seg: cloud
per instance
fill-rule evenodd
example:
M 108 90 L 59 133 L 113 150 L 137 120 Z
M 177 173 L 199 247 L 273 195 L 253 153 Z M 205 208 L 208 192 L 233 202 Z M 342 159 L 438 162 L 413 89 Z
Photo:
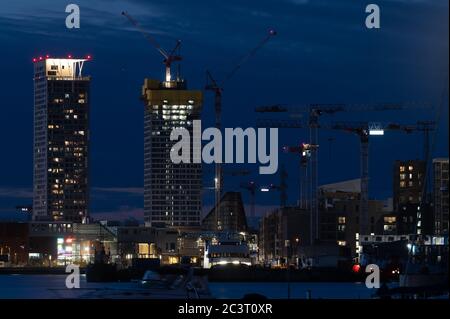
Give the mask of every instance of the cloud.
M 309 3 L 309 0 L 289 0 L 289 2 L 290 2 L 297 5 L 304 5 Z
M 23 33 L 56 37 L 63 36 L 73 38 L 81 37 L 86 38 L 93 38 L 102 33 L 107 33 L 113 31 L 126 31 L 131 30 L 136 31 L 136 28 L 132 27 L 121 14 L 122 11 L 127 11 L 135 17 L 139 21 L 152 21 L 152 28 L 146 28 L 144 24 L 142 27 L 148 32 L 154 34 L 166 33 L 161 22 L 167 15 L 160 7 L 153 4 L 127 2 L 126 4 L 118 1 L 94 1 L 80 0 L 76 3 L 80 9 L 80 29 L 69 30 L 65 28 L 65 20 L 68 14 L 65 10 L 67 3 L 62 3 L 55 5 L 54 0 L 41 0 L 30 2 L 26 2 L 22 0 L 9 3 L 8 6 L 3 6 L 0 15 L 0 22 L 7 25 L 2 27 L 2 31 L 11 30 Z M 84 31 L 89 27 L 89 32 Z M 91 32 L 94 27 L 94 32 Z
M 91 212 L 91 216 L 96 220 L 106 220 L 123 221 L 131 218 L 143 222 L 144 218 L 144 212 L 143 208 L 139 207 L 124 206 L 120 206 L 117 210 L 107 211 Z
M 0 197 L 7 198 L 13 198 L 32 199 L 33 197 L 33 193 L 32 189 L 28 188 L 24 188 L 4 187 L 0 187 Z
M 144 191 L 145 190 L 141 187 L 94 187 L 93 186 L 92 191 L 96 192 L 109 193 L 119 193 L 129 195 L 134 195 L 139 196 L 143 195 Z

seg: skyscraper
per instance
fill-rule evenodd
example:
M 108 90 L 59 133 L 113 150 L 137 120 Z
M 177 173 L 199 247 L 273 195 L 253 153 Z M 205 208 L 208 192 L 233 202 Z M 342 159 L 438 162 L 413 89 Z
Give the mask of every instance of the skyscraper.
M 88 59 L 56 59 L 47 57 L 33 58 L 34 66 L 34 160 L 33 219 L 38 220 L 70 221 L 79 222 L 85 221 L 88 216 L 88 200 L 89 196 L 88 181 L 89 125 L 90 77 L 81 75 L 84 64 Z
M 145 103 L 144 132 L 144 217 L 146 226 L 166 226 L 179 229 L 196 227 L 200 227 L 202 177 L 201 163 L 184 163 L 176 164 L 171 161 L 170 151 L 175 142 L 169 140 L 173 128 L 182 127 L 188 130 L 191 137 L 193 132 L 193 120 L 200 119 L 202 100 L 202 92 L 188 90 L 185 81 L 178 79 L 174 81 L 168 80 L 163 82 L 146 78 L 142 90 L 142 97 Z M 191 154 L 194 154 L 191 143 Z
M 434 217 L 434 228 L 435 234 L 441 235 L 448 234 L 449 230 L 449 192 L 448 188 L 449 184 L 449 158 L 438 158 L 433 160 L 433 189 Z

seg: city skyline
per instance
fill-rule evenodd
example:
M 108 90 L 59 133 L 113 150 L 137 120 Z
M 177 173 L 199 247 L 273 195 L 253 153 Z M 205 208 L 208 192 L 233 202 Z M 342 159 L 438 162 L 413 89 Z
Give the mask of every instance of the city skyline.
M 161 25 L 168 12 L 154 10 L 139 1 L 131 1 L 129 6 L 105 8 L 96 20 L 88 15 L 90 10 L 80 1 L 82 27 L 77 31 L 64 30 L 63 21 L 65 15 L 62 4 L 60 15 L 44 5 L 39 10 L 49 16 L 49 25 L 60 23 L 59 31 L 49 36 L 41 33 L 47 27 L 27 18 L 22 11 L 22 22 L 34 29 L 18 28 L 17 12 L 10 6 L 8 18 L 0 13 L 0 23 L 8 30 L 20 33 L 26 40 L 19 43 L 5 33 L 0 35 L 13 50 L 5 52 L 6 58 L 15 62 L 4 66 L 13 79 L 3 80 L 2 101 L 11 108 L 1 110 L 1 144 L 14 156 L 1 158 L 0 212 L 12 211 L 16 205 L 30 203 L 27 190 L 31 191 L 32 175 L 32 82 L 25 79 L 32 74 L 31 58 L 40 54 L 56 56 L 92 54 L 93 60 L 88 69 L 92 79 L 92 213 L 114 212 L 142 216 L 143 157 L 143 108 L 138 99 L 142 78 L 149 77 L 163 79 L 164 70 L 159 57 L 152 47 L 120 17 L 121 9 L 148 8 L 138 19 L 166 45 L 174 35 L 183 39 L 182 72 L 192 89 L 204 89 L 204 70 L 211 69 L 221 77 L 271 26 L 278 30 L 279 36 L 247 63 L 224 91 L 223 126 L 253 127 L 257 114 L 252 110 L 259 105 L 282 103 L 288 105 L 315 103 L 428 102 L 437 107 L 445 82 L 447 47 L 448 28 L 438 24 L 449 20 L 441 7 L 449 6 L 442 1 L 419 2 L 408 6 L 401 2 L 381 1 L 388 37 L 379 32 L 371 33 L 363 28 L 363 8 L 349 3 L 339 5 L 321 2 L 338 10 L 340 19 L 347 17 L 348 24 L 337 24 L 342 32 L 321 27 L 321 22 L 333 23 L 335 16 L 315 2 L 285 2 L 299 16 L 306 12 L 315 17 L 316 28 L 301 32 L 281 20 L 285 16 L 292 18 L 280 9 L 274 10 L 270 2 L 260 3 L 260 11 L 242 12 L 248 20 L 236 16 L 233 28 L 217 23 L 218 36 L 212 38 L 200 21 L 197 25 L 194 17 L 180 19 L 180 23 L 188 21 L 195 27 L 183 30 L 177 22 Z M 420 159 L 422 152 L 421 135 L 405 136 L 390 133 L 370 146 L 370 197 L 383 198 L 392 196 L 392 166 L 395 159 Z M 325 184 L 359 177 L 358 140 L 350 134 L 323 132 L 320 137 L 320 165 L 319 184 Z M 435 115 L 419 112 L 370 113 L 375 120 L 411 124 L 422 118 L 433 120 Z M 298 171 L 296 159 L 280 152 L 280 162 L 289 167 L 289 203 L 295 203 L 298 192 Z M 432 157 L 448 157 L 448 108 L 439 121 L 438 139 Z M 239 182 L 254 179 L 263 185 L 277 181 L 277 177 L 257 176 L 257 167 L 247 166 L 254 173 L 247 177 L 225 177 L 225 190 L 239 190 Z M 292 136 L 291 131 L 280 131 L 280 145 L 291 145 L 308 139 L 307 130 L 297 130 L 299 136 Z M 205 91 L 202 119 L 213 127 L 213 96 Z M 257 198 L 258 207 L 277 207 L 278 194 L 264 194 Z M 396 24 L 410 32 L 395 34 L 392 29 L 400 12 L 412 20 Z M 347 114 L 330 117 L 327 122 L 349 117 L 353 120 L 368 119 L 368 114 Z M 8 141 L 6 132 L 16 129 L 15 118 L 21 121 L 14 143 Z M 236 3 L 225 5 L 215 3 L 216 7 L 229 12 L 241 9 Z M 20 93 L 9 84 L 18 81 L 22 89 L 28 85 L 30 89 Z M 214 194 L 206 192 L 204 206 L 210 208 Z M 212 186 L 213 173 L 205 174 L 204 187 Z M 290 20 L 293 26 L 306 24 L 300 17 L 297 21 Z M 13 164 L 28 168 L 18 171 L 9 169 Z M 113 22 L 108 29 L 98 25 L 103 21 Z M 117 154 L 117 149 L 129 155 L 126 159 Z M 335 61 L 324 58 L 334 51 Z M 235 118 L 235 110 L 242 110 L 242 116 Z M 335 139 L 329 149 L 328 140 L 331 135 Z M 88 36 L 82 43 L 76 39 L 80 36 Z M 120 37 L 127 45 L 116 45 Z M 243 193 L 245 203 L 249 202 L 248 194 Z M 307 44 L 303 46 L 301 34 L 305 36 Z M 213 170 L 213 165 L 204 167 L 205 171 Z M 204 28 L 196 31 L 195 26 Z
M 114 306 L 102 305 L 103 312 L 120 308 L 120 301 L 140 300 L 151 309 L 161 307 L 165 316 L 271 315 L 295 307 L 316 303 L 358 301 L 433 300 L 448 300 L 449 214 L 449 0 L 379 0 L 372 2 L 357 0 L 174 0 L 169 2 L 152 0 L 15 0 L 0 9 L 1 70 L 0 91 L 0 300 L 114 300 Z

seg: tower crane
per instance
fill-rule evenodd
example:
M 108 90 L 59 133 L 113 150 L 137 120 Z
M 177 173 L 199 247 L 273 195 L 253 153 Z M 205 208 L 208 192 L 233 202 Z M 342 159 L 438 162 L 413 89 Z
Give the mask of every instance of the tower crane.
M 140 26 L 138 22 L 129 14 L 123 10 L 122 14 L 131 22 L 129 23 L 133 24 L 140 32 L 157 50 L 164 58 L 163 62 L 165 66 L 165 81 L 170 83 L 171 79 L 171 67 L 172 63 L 177 61 L 181 61 L 182 59 L 181 55 L 175 53 L 180 48 L 181 44 L 181 40 L 177 40 L 174 48 L 169 52 L 171 53 L 166 52 L 152 36 Z
M 419 122 L 414 125 L 402 125 L 395 123 L 384 124 L 371 122 L 337 123 L 330 126 L 330 129 L 346 131 L 357 135 L 360 139 L 360 172 L 361 184 L 360 207 L 360 234 L 369 234 L 368 224 L 368 213 L 369 209 L 368 204 L 369 200 L 368 196 L 369 192 L 369 137 L 371 136 L 384 135 L 384 131 L 402 131 L 408 133 L 415 131 L 424 131 L 426 136 L 428 136 L 428 132 L 434 129 L 434 123 L 426 121 L 428 122 Z M 427 149 L 427 145 L 423 148 Z
M 257 51 L 263 47 L 270 39 L 277 34 L 276 31 L 271 29 L 265 37 L 250 51 L 242 58 L 238 64 L 234 66 L 221 82 L 216 81 L 209 70 L 206 73 L 206 82 L 205 90 L 214 92 L 215 125 L 217 129 L 221 130 L 222 95 L 224 86 L 236 73 L 243 65 L 248 60 L 255 55 Z M 215 163 L 215 205 L 217 208 L 221 198 L 223 183 L 222 168 L 221 163 Z M 216 223 L 219 224 L 222 218 L 221 212 L 217 212 L 216 217 Z
M 344 106 L 341 104 L 311 104 L 311 105 L 294 109 L 296 111 L 309 113 L 309 118 L 308 125 L 310 133 L 310 145 L 318 145 L 318 139 L 319 119 L 322 115 L 329 114 L 333 114 L 339 112 L 344 111 Z M 310 168 L 311 173 L 310 177 L 311 185 L 310 199 L 309 203 L 311 212 L 311 222 L 312 224 L 311 233 L 315 241 L 319 239 L 319 233 L 318 226 L 319 222 L 318 201 L 318 173 L 317 152 L 317 148 L 313 148 L 311 153 Z M 260 113 L 273 112 L 291 112 L 291 110 L 280 105 L 278 106 L 274 105 L 269 107 L 260 107 L 255 109 L 255 111 Z M 293 128 L 296 126 L 290 126 Z
M 280 181 L 279 185 L 271 184 L 269 186 L 265 187 L 261 187 L 261 191 L 263 192 L 267 192 L 273 190 L 281 191 L 280 192 L 280 208 L 285 207 L 286 207 L 287 201 L 287 184 L 286 180 L 288 176 L 288 174 L 286 170 L 284 165 L 282 165 L 280 169 Z
M 251 182 L 242 182 L 240 185 L 240 187 L 249 191 L 250 195 L 251 203 L 251 215 L 250 213 L 251 218 L 254 218 L 255 216 L 255 202 L 256 192 L 259 186 L 253 181 L 249 181 Z
M 331 115 L 340 112 L 369 111 L 394 111 L 408 109 L 422 109 L 429 108 L 431 105 L 424 103 L 391 103 L 369 104 L 339 104 L 312 104 L 289 108 L 279 104 L 254 108 L 257 113 L 278 113 L 282 112 L 289 113 L 309 113 L 308 125 L 310 133 L 310 145 L 318 145 L 318 132 L 319 128 L 327 128 L 320 125 L 319 121 L 321 116 L 326 114 Z M 311 217 L 313 221 L 312 233 L 315 241 L 319 239 L 319 230 L 318 226 L 319 222 L 318 201 L 318 164 L 317 160 L 318 156 L 318 148 L 314 148 L 311 153 L 310 168 L 310 183 L 311 187 L 310 202 Z M 297 121 L 283 121 L 269 120 L 265 123 L 271 126 L 268 127 L 295 128 L 304 128 L 307 126 L 302 123 Z M 260 120 L 256 125 L 263 125 L 265 122 Z M 362 190 L 367 187 L 362 184 Z M 361 183 L 365 183 L 362 178 Z
M 339 123 L 331 126 L 331 129 L 337 130 L 341 130 L 353 133 L 359 136 L 360 140 L 360 176 L 361 180 L 360 199 L 360 209 L 359 226 L 360 224 L 359 234 L 369 234 L 368 223 L 368 195 L 369 163 L 368 161 L 369 157 L 369 135 L 383 135 L 384 131 L 382 127 L 378 126 L 378 124 L 360 123 Z
M 235 176 L 247 176 L 251 174 L 251 172 L 252 171 L 243 169 L 241 170 L 224 170 L 223 173 L 224 175 Z M 203 190 L 216 190 L 216 186 L 210 187 L 206 186 L 208 187 L 203 187 Z M 210 170 L 206 171 L 210 173 L 213 170 Z
M 302 143 L 298 146 L 284 146 L 282 150 L 286 153 L 292 153 L 300 155 L 300 191 L 299 204 L 300 208 L 306 209 L 308 206 L 308 182 L 307 184 L 308 178 L 307 169 L 309 160 L 313 149 L 317 149 L 320 145 L 314 145 L 306 143 Z M 311 222 L 313 220 L 311 217 Z
M 425 161 L 427 161 L 430 152 L 429 141 L 429 136 L 430 132 L 435 130 L 436 122 L 434 121 L 419 121 L 414 125 L 407 126 L 409 125 L 407 125 L 402 127 L 402 130 L 406 132 L 407 133 L 411 133 L 415 131 L 422 132 L 423 132 L 424 136 L 424 140 L 423 159 Z

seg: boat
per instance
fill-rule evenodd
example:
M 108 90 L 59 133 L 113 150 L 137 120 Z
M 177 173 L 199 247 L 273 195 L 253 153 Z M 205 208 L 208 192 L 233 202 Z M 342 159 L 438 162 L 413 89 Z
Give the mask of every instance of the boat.
M 404 268 L 399 275 L 398 286 L 390 289 L 385 286 L 381 287 L 377 292 L 377 296 L 381 298 L 429 298 L 444 297 L 448 298 L 449 291 L 448 280 L 448 255 L 449 257 L 448 237 L 428 236 L 418 236 L 414 239 L 406 244 L 408 251 L 408 257 Z

